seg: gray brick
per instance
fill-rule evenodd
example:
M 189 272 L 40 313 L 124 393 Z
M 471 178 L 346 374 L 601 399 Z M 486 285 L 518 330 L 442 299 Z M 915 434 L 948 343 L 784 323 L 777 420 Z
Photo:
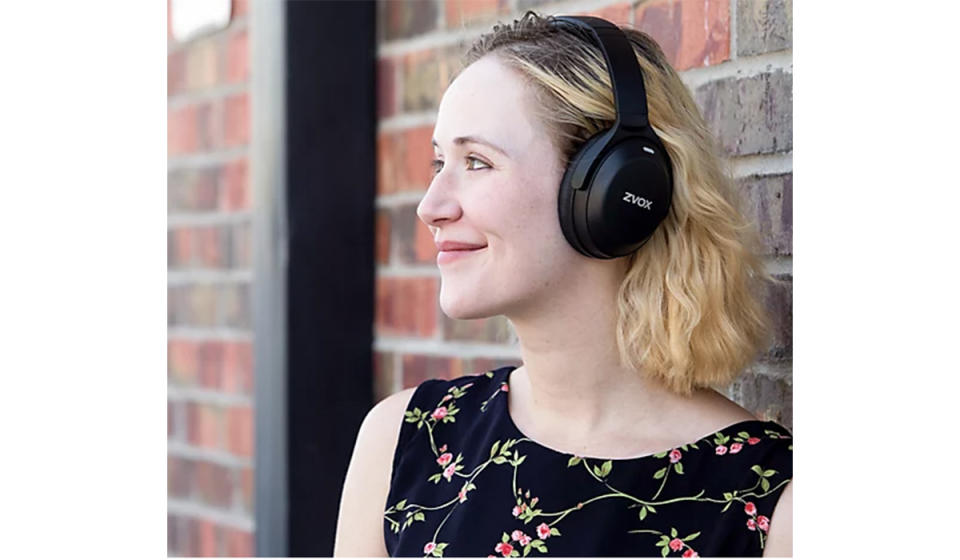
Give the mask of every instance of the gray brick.
M 388 41 L 416 36 L 435 29 L 437 22 L 438 11 L 437 0 L 404 0 L 396 1 L 380 2 L 377 27 L 382 30 L 384 40 Z
M 739 0 L 737 4 L 737 56 L 754 55 L 788 49 L 792 47 L 792 0 Z
M 788 379 L 776 379 L 747 370 L 731 385 L 730 393 L 734 400 L 747 409 L 753 412 L 762 419 L 776 421 L 792 432 L 792 407 L 793 403 L 792 390 L 792 382 Z
M 695 90 L 695 98 L 710 128 L 717 136 L 721 146 L 727 155 L 734 156 L 782 152 L 792 150 L 792 73 L 777 70 L 747 78 L 730 77 L 705 84 Z
M 792 254 L 792 173 L 778 175 L 752 176 L 739 179 L 739 189 L 747 203 L 747 208 L 751 213 L 747 218 L 755 221 L 760 232 L 764 254 L 778 256 Z

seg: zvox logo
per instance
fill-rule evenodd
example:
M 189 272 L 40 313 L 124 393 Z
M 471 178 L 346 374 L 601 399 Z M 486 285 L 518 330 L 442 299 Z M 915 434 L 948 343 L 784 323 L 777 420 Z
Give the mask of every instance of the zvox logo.
M 652 205 L 653 201 L 640 197 L 629 192 L 626 192 L 624 196 L 623 200 L 629 203 L 635 204 L 640 207 L 648 210 L 652 210 Z

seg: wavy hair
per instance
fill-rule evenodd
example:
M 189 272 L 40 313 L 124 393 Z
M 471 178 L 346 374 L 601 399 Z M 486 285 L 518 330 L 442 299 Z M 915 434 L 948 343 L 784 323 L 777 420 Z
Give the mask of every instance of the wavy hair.
M 644 371 L 676 393 L 689 396 L 696 387 L 725 387 L 769 345 L 772 322 L 761 297 L 764 282 L 779 283 L 768 272 L 760 256 L 759 231 L 747 219 L 728 164 L 689 91 L 654 40 L 641 31 L 621 26 L 633 49 L 643 73 L 650 122 L 669 153 L 673 165 L 674 191 L 670 212 L 647 243 L 628 257 L 627 271 L 618 289 L 617 344 L 621 364 L 635 371 Z M 589 137 L 612 126 L 616 116 L 612 88 L 604 56 L 598 47 L 550 24 L 552 18 L 529 11 L 511 24 L 496 24 L 491 32 L 481 35 L 463 56 L 460 71 L 484 56 L 491 55 L 520 73 L 532 87 L 535 115 L 548 133 L 564 166 Z

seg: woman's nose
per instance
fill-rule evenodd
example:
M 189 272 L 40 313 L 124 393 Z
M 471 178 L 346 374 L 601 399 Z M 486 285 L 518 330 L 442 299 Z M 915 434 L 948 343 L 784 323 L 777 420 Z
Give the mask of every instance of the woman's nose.
M 458 219 L 462 211 L 456 199 L 450 195 L 448 187 L 444 186 L 441 179 L 436 177 L 419 203 L 417 209 L 417 214 L 420 220 L 432 229 L 446 222 Z

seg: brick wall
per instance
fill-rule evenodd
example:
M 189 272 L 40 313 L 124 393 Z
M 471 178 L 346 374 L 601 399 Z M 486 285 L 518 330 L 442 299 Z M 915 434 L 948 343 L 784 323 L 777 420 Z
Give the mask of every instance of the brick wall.
M 462 52 L 497 21 L 509 22 L 531 8 L 542 14 L 574 13 L 594 15 L 650 33 L 661 45 L 685 81 L 734 164 L 735 173 L 752 206 L 764 237 L 767 265 L 778 277 L 791 281 L 784 287 L 770 290 L 767 302 L 776 319 L 776 343 L 731 386 L 728 396 L 759 415 L 792 427 L 792 7 L 791 1 L 738 0 L 651 0 L 643 1 L 432 0 L 412 2 L 380 2 L 378 6 L 378 168 L 376 256 L 377 269 L 375 335 L 376 397 L 380 398 L 434 376 L 450 378 L 520 361 L 519 347 L 511 343 L 511 330 L 503 317 L 466 321 L 447 319 L 438 305 L 439 279 L 432 236 L 414 212 L 430 181 L 431 138 L 438 103 Z
M 251 216 L 249 174 L 249 71 L 247 2 L 234 0 L 229 27 L 179 43 L 171 36 L 168 5 L 168 57 L 167 61 L 168 133 L 168 554 L 180 556 L 248 556 L 253 554 L 253 395 L 251 321 L 249 296 L 251 289 Z

